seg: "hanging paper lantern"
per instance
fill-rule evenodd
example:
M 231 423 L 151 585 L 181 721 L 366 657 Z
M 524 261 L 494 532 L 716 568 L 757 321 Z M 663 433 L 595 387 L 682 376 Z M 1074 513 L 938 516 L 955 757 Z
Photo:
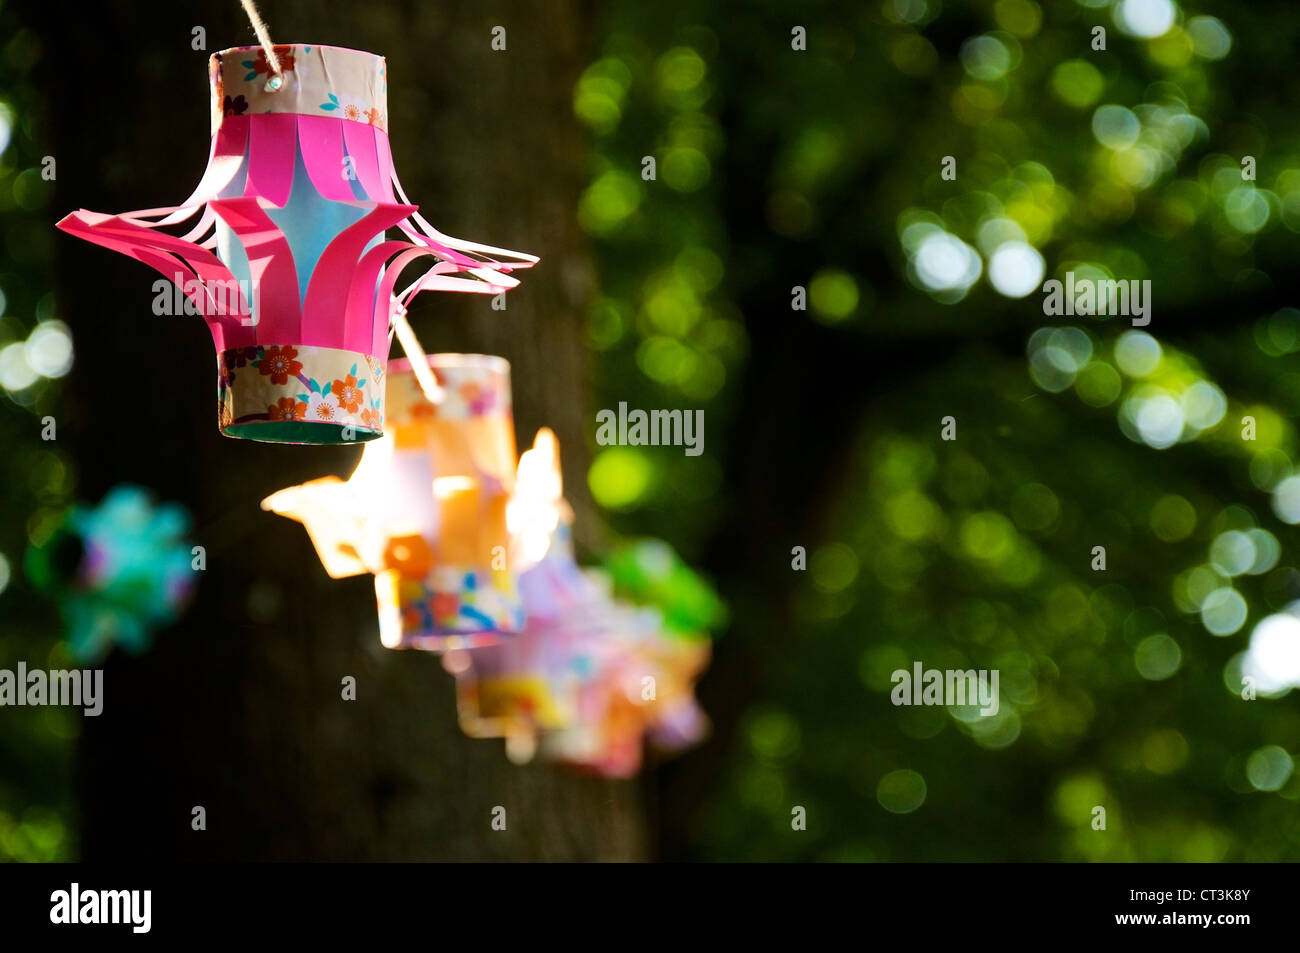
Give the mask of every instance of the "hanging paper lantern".
M 602 605 L 573 560 L 569 529 L 573 513 L 563 498 L 557 442 L 553 433 L 544 427 L 519 462 L 514 492 L 507 509 L 512 561 L 519 571 L 518 583 L 526 621 L 521 634 L 500 644 L 447 654 L 443 664 L 456 676 L 459 720 L 463 730 L 472 737 L 503 737 L 512 760 L 525 762 L 533 756 L 537 733 L 565 728 L 575 722 L 579 687 L 590 675 L 600 644 L 596 638 Z
M 444 658 L 444 665 L 456 678 L 457 713 L 461 729 L 472 738 L 505 738 L 510 759 L 520 764 L 531 760 L 536 750 L 536 734 L 572 725 L 575 715 L 572 706 L 582 673 L 572 664 L 560 640 L 564 634 L 548 631 L 546 626 L 529 621 L 518 635 L 503 643 L 450 652 Z
M 586 677 L 579 683 L 572 721 L 562 730 L 546 734 L 540 738 L 540 750 L 543 757 L 598 776 L 627 778 L 633 776 L 641 769 L 643 758 L 643 740 L 650 708 L 655 702 L 641 697 L 642 678 L 651 673 L 629 649 L 629 645 L 651 636 L 659 621 L 653 612 L 638 612 L 609 600 L 605 604 L 600 623 L 585 640 L 592 663 Z
M 583 572 L 589 605 L 600 606 L 600 610 L 585 609 L 585 616 L 599 620 L 591 656 L 598 661 L 580 688 L 573 725 L 543 737 L 540 748 L 546 757 L 601 776 L 628 777 L 640 770 L 643 738 L 662 751 L 678 751 L 698 743 L 708 732 L 708 719 L 694 698 L 694 682 L 707 666 L 710 655 L 708 629 L 721 623 L 726 612 L 711 588 L 659 540 L 646 540 L 618 550 L 609 562 L 615 573 Z M 527 574 L 520 581 L 528 605 Z M 632 597 L 632 604 L 615 596 Z
M 80 504 L 71 508 L 49 534 L 29 548 L 25 561 L 28 574 L 37 588 L 56 600 L 64 621 L 69 651 L 80 662 L 96 662 L 108 653 L 114 644 L 135 655 L 149 648 L 153 630 L 176 621 L 189 602 L 196 582 L 191 545 L 182 538 L 189 528 L 189 516 L 179 504 L 155 505 L 147 491 L 132 485 L 118 485 L 95 508 Z
M 388 378 L 388 422 L 385 437 L 367 444 L 358 468 L 346 482 L 331 476 L 280 491 L 263 501 L 262 507 L 305 524 L 327 573 L 336 578 L 367 572 L 375 573 L 381 642 L 389 648 L 410 647 L 437 650 L 491 644 L 523 627 L 523 613 L 510 565 L 507 508 L 515 478 L 515 451 L 508 363 L 498 356 L 445 354 L 425 358 L 437 384 L 436 402 L 429 400 L 408 360 L 394 360 Z
M 600 663 L 580 686 L 574 722 L 563 730 L 543 735 L 540 746 L 543 757 L 603 777 L 631 777 L 641 769 L 644 739 L 665 751 L 677 751 L 699 742 L 707 732 L 708 721 L 693 698 L 693 684 L 708 661 L 708 641 L 698 642 L 688 651 L 664 637 L 662 616 L 652 608 L 635 608 L 612 601 L 598 637 Z
M 508 513 L 526 625 L 520 635 L 506 643 L 450 654 L 444 664 L 456 677 L 461 728 L 473 737 L 504 737 L 512 760 L 525 761 L 540 747 L 547 757 L 601 776 L 630 777 L 641 768 L 644 737 L 663 749 L 675 750 L 697 742 L 707 730 L 707 720 L 693 699 L 693 682 L 708 661 L 708 639 L 695 632 L 672 633 L 659 608 L 638 608 L 615 600 L 605 577 L 576 565 L 571 538 L 572 511 L 563 499 L 557 442 L 550 430 L 543 430 L 520 462 L 515 492 Z M 691 605 L 693 612 L 677 611 L 684 623 L 715 623 L 720 606 L 711 590 L 661 543 L 647 542 L 619 555 L 618 563 L 640 594 L 651 588 L 659 603 Z
M 518 284 L 509 271 L 530 266 L 536 257 L 452 238 L 435 230 L 406 198 L 394 169 L 388 136 L 385 60 L 376 54 L 319 45 L 274 46 L 280 69 L 275 74 L 263 48 L 239 47 L 214 54 L 210 61 L 213 136 L 208 167 L 195 192 L 180 205 L 111 215 L 81 210 L 58 222 L 61 229 L 144 262 L 175 282 L 210 328 L 217 353 L 219 427 L 225 435 L 273 442 L 326 444 L 371 439 L 384 432 L 384 371 L 388 355 L 390 314 L 424 289 L 497 294 Z M 428 258 L 434 262 L 412 285 L 395 294 L 399 273 L 415 260 Z M 197 216 L 193 229 L 179 236 L 163 230 Z M 401 230 L 402 240 L 383 240 L 389 228 Z
M 616 596 L 636 604 L 655 607 L 663 620 L 653 639 L 641 647 L 647 662 L 658 669 L 659 704 L 648 728 L 648 738 L 655 747 L 667 751 L 679 750 L 697 744 L 708 732 L 708 719 L 693 697 L 693 682 L 707 666 L 711 652 L 709 631 L 721 627 L 726 622 L 726 608 L 714 591 L 665 541 L 645 538 L 617 547 L 604 562 Z

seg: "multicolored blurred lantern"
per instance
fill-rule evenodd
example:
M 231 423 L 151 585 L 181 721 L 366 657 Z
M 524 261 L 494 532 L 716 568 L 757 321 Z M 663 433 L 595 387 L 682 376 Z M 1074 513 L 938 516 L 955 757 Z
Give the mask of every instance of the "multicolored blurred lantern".
M 599 776 L 632 777 L 642 768 L 644 739 L 664 752 L 680 751 L 699 742 L 708 732 L 708 720 L 693 697 L 694 682 L 709 660 L 708 638 L 683 642 L 665 634 L 661 613 L 649 607 L 637 609 L 611 599 L 598 637 L 600 663 L 580 687 L 573 722 L 563 730 L 543 735 L 539 747 L 544 757 Z
M 136 655 L 149 648 L 153 629 L 175 622 L 190 600 L 196 582 L 191 545 L 182 538 L 189 529 L 189 514 L 178 504 L 155 505 L 147 491 L 135 486 L 121 485 L 111 490 L 98 507 L 74 505 L 48 535 L 28 549 L 25 568 L 36 587 L 57 600 L 66 628 L 66 637 L 71 654 L 81 662 L 98 662 L 115 644 Z
M 383 376 L 388 355 L 390 315 L 423 289 L 496 294 L 518 284 L 507 272 L 532 265 L 536 257 L 452 238 L 435 230 L 406 198 L 394 168 L 388 137 L 385 59 L 375 54 L 326 46 L 275 46 L 276 72 L 260 47 L 239 47 L 214 54 L 210 61 L 213 136 L 208 168 L 194 193 L 180 205 L 111 215 L 80 210 L 58 222 L 61 229 L 144 262 L 172 280 L 210 327 L 217 353 L 219 426 L 225 435 L 272 442 L 326 444 L 380 437 L 385 416 Z M 396 283 L 404 267 L 423 257 L 435 260 L 419 279 L 397 294 Z M 181 237 L 163 230 L 197 216 L 197 223 Z M 403 240 L 383 240 L 388 228 L 401 229 Z
M 337 578 L 369 571 L 376 575 L 381 642 L 389 648 L 411 647 L 436 650 L 492 644 L 523 627 L 523 613 L 510 567 L 507 507 L 515 482 L 515 452 L 508 363 L 499 357 L 445 354 L 424 358 L 436 385 L 432 401 L 408 360 L 393 361 L 388 378 L 388 433 L 366 445 L 360 464 L 347 482 L 331 476 L 280 491 L 263 501 L 263 508 L 303 522 L 329 575 Z
M 644 540 L 618 548 L 602 570 L 585 572 L 588 585 L 606 607 L 599 616 L 598 663 L 580 688 L 573 725 L 541 738 L 542 756 L 602 776 L 629 777 L 640 771 L 644 739 L 661 752 L 676 752 L 697 744 L 708 733 L 708 719 L 694 698 L 694 684 L 711 657 L 709 631 L 723 622 L 726 610 L 711 588 L 661 540 Z
M 573 723 L 580 684 L 590 674 L 592 644 L 586 638 L 593 626 L 580 624 L 584 610 L 599 610 L 590 586 L 573 560 L 569 534 L 572 512 L 563 498 L 557 442 L 553 433 L 544 427 L 520 459 L 514 491 L 506 512 L 511 538 L 510 556 L 519 573 L 519 588 L 526 620 L 521 634 L 501 644 L 448 653 L 443 663 L 457 678 L 458 713 L 462 729 L 472 737 L 504 737 L 511 760 L 528 761 L 536 749 L 537 732 L 561 729 Z
M 603 561 L 611 580 L 615 597 L 637 605 L 654 607 L 662 621 L 651 638 L 640 647 L 647 664 L 657 670 L 658 703 L 648 726 L 648 737 L 652 745 L 663 751 L 678 751 L 698 743 L 708 733 L 708 718 L 695 702 L 693 684 L 708 665 L 711 654 L 710 632 L 725 624 L 728 611 L 711 586 L 662 540 L 642 539 L 620 545 Z
M 671 633 L 660 608 L 638 608 L 615 600 L 605 576 L 582 569 L 575 563 L 571 538 L 572 511 L 563 500 L 557 441 L 549 430 L 543 430 L 520 462 L 509 519 L 527 624 L 519 637 L 499 645 L 448 654 L 444 664 L 456 677 L 461 728 L 474 737 L 504 737 L 511 760 L 528 761 L 540 746 L 545 756 L 603 776 L 629 777 L 641 768 L 644 736 L 670 751 L 696 743 L 707 730 L 707 720 L 693 699 L 693 682 L 708 661 L 708 635 Z M 619 566 L 640 593 L 652 589 L 661 604 L 690 604 L 694 612 L 677 611 L 683 622 L 717 621 L 719 603 L 702 581 L 688 571 L 665 544 L 638 546 L 633 557 L 619 556 Z M 664 579 L 665 567 L 674 581 Z

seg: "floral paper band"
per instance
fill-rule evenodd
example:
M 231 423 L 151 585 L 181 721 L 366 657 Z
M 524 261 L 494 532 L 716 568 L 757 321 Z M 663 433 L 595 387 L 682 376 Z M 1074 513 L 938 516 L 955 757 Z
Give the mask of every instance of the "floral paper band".
M 389 647 L 456 648 L 499 643 L 500 635 L 518 632 L 524 624 L 523 610 L 515 592 L 512 577 L 507 571 L 485 571 L 440 565 L 423 578 L 410 578 L 391 570 L 376 576 L 382 642 Z
M 383 434 L 384 365 L 373 356 L 340 349 L 299 345 L 261 345 L 225 350 L 218 355 L 219 426 L 226 434 L 284 442 L 299 442 L 276 436 L 273 430 L 261 436 L 256 425 L 326 424 L 356 430 L 356 440 L 365 440 Z
M 275 75 L 261 46 L 231 48 L 212 54 L 209 66 L 212 100 L 212 128 L 215 133 L 225 115 L 280 113 L 329 116 L 368 124 L 387 131 L 386 66 L 383 56 L 337 47 L 314 45 L 278 45 L 273 48 L 281 64 L 280 86 L 268 89 L 268 81 Z
M 437 383 L 443 392 L 442 401 L 435 407 L 425 398 L 415 375 L 411 373 L 409 359 L 397 359 L 391 363 L 388 402 L 390 419 L 397 426 L 420 419 L 435 416 L 443 420 L 465 420 L 497 413 L 509 418 L 511 414 L 511 398 L 508 361 L 500 357 L 474 354 L 436 354 L 428 356 L 429 366 Z

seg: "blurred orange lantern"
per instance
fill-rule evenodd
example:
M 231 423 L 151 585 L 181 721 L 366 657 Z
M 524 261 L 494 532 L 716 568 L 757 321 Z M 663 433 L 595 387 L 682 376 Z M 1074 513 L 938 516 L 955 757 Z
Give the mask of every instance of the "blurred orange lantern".
M 510 565 L 506 510 L 515 479 L 515 447 L 507 361 L 486 355 L 439 354 L 427 356 L 418 371 L 409 360 L 393 360 L 388 371 L 386 435 L 366 445 L 362 460 L 347 482 L 331 476 L 278 492 L 265 500 L 262 507 L 304 523 L 328 573 L 336 578 L 368 571 L 375 574 L 382 643 L 389 648 L 412 647 L 436 650 L 491 644 L 523 627 L 523 614 Z

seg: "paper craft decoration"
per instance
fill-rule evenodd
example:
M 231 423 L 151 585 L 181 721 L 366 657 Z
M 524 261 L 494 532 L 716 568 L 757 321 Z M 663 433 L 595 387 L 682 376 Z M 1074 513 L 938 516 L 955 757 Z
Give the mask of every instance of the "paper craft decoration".
M 599 644 L 588 637 L 596 633 L 601 604 L 573 560 L 569 531 L 573 513 L 563 498 L 557 440 L 551 430 L 543 428 L 520 460 L 514 492 L 507 508 L 512 560 L 519 572 L 519 589 L 526 621 L 519 636 L 497 645 L 448 654 L 444 664 L 457 678 L 458 715 L 462 729 L 473 738 L 504 737 L 512 760 L 528 761 L 535 751 L 537 732 L 561 729 L 574 722 L 580 684 L 590 674 Z
M 458 713 L 463 731 L 474 737 L 504 737 L 511 760 L 526 761 L 539 749 L 548 757 L 601 776 L 630 777 L 641 768 L 644 737 L 667 751 L 697 743 L 707 730 L 707 720 L 693 699 L 693 684 L 709 659 L 707 631 L 674 630 L 659 606 L 669 607 L 682 627 L 713 624 L 720 620 L 720 604 L 706 585 L 664 544 L 651 540 L 620 551 L 616 559 L 627 589 L 659 605 L 638 607 L 614 599 L 607 576 L 582 569 L 575 562 L 571 538 L 572 511 L 563 500 L 557 441 L 545 428 L 521 459 L 509 516 L 526 622 L 522 634 L 506 643 L 450 654 L 445 665 L 457 678 Z
M 238 47 L 216 53 L 209 59 L 213 134 L 207 171 L 192 195 L 179 205 L 110 215 L 80 209 L 57 223 L 64 231 L 139 260 L 174 281 L 210 327 L 217 355 L 219 427 L 225 435 L 271 442 L 325 444 L 371 439 L 382 435 L 390 315 L 423 289 L 497 294 L 519 283 L 509 272 L 535 264 L 535 256 L 451 238 L 434 229 L 401 190 L 389 145 L 385 59 L 372 53 L 319 45 L 274 46 L 281 72 L 274 74 L 262 47 Z M 432 266 L 400 293 L 396 284 L 404 267 L 426 258 Z M 179 237 L 166 230 L 197 216 L 193 228 Z M 400 229 L 401 240 L 384 240 L 389 228 Z
M 27 549 L 25 567 L 36 588 L 55 599 L 63 618 L 69 650 L 78 661 L 89 664 L 104 658 L 115 644 L 137 655 L 149 647 L 154 629 L 174 622 L 188 605 L 196 582 L 191 545 L 183 539 L 191 520 L 182 506 L 172 503 L 155 505 L 147 490 L 126 484 L 113 488 L 97 508 L 79 504 L 70 509 L 49 536 Z
M 434 354 L 425 358 L 439 389 L 437 404 L 428 400 L 407 360 L 393 360 L 387 380 L 389 417 L 385 437 L 367 444 L 358 467 L 346 482 L 330 476 L 279 491 L 262 502 L 263 508 L 304 523 L 328 574 L 337 578 L 368 572 L 375 573 L 381 643 L 388 647 L 439 650 L 493 644 L 523 628 L 523 613 L 510 560 L 507 508 L 515 482 L 515 452 L 508 361 L 485 355 Z
M 583 572 L 590 592 L 597 593 L 605 608 L 600 615 L 599 662 L 581 686 L 573 725 L 541 737 L 542 756 L 603 777 L 631 777 L 641 769 L 644 739 L 661 752 L 676 752 L 699 743 L 708 733 L 708 719 L 694 698 L 694 683 L 707 666 L 711 653 L 709 631 L 725 622 L 725 608 L 710 586 L 689 568 L 666 543 L 658 540 L 642 540 L 621 546 L 605 561 L 603 569 Z
M 642 767 L 644 740 L 663 752 L 676 752 L 697 744 L 707 734 L 709 722 L 693 696 L 694 683 L 708 663 L 710 653 L 707 635 L 686 640 L 667 633 L 661 612 L 651 607 L 634 608 L 611 598 L 600 636 L 601 663 L 580 686 L 574 722 L 562 730 L 542 735 L 539 748 L 544 757 L 602 777 L 633 777 Z

